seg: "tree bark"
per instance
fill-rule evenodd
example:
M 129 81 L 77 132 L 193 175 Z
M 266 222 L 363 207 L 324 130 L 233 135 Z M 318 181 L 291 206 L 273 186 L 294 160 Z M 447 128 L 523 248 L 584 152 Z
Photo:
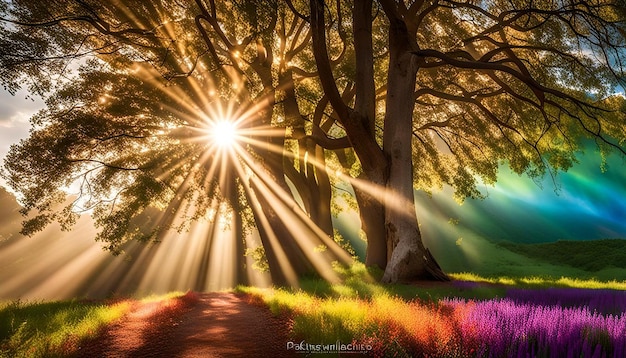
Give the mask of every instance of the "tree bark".
M 243 226 L 243 220 L 240 214 L 241 213 L 239 199 L 239 183 L 234 176 L 229 181 L 229 200 L 233 209 L 232 216 L 232 240 L 234 240 L 234 251 L 235 277 L 236 283 L 245 285 L 249 284 L 249 278 L 245 262 L 245 251 L 243 233 L 244 233 Z
M 359 210 L 361 222 L 361 228 L 365 234 L 367 241 L 365 263 L 368 266 L 375 266 L 384 271 L 387 265 L 387 247 L 385 227 L 385 210 L 380 200 L 376 198 L 367 191 L 357 187 L 353 187 Z
M 304 118 L 300 112 L 296 96 L 292 70 L 288 69 L 279 75 L 280 87 L 285 93 L 283 104 L 286 123 L 293 128 L 294 136 L 298 139 L 299 145 L 298 161 L 300 172 L 288 167 L 288 173 L 303 202 L 304 208 L 311 218 L 329 237 L 333 237 L 333 228 L 330 209 L 331 201 L 331 190 L 329 177 L 323 168 L 325 163 L 324 152 L 311 138 L 305 135 L 304 126 Z M 319 125 L 320 118 L 314 118 L 314 124 Z M 290 165 L 290 161 L 284 160 L 284 165 Z
M 386 184 L 385 205 L 385 226 L 387 238 L 389 259 L 382 281 L 390 283 L 416 279 L 426 279 L 447 280 L 448 278 L 423 244 L 416 213 L 413 179 L 412 137 L 414 100 L 413 96 L 418 68 L 416 59 L 411 53 L 411 40 L 406 25 L 397 15 L 388 3 L 382 5 L 390 20 L 389 43 L 389 62 L 387 82 L 386 110 L 384 124 L 383 150 L 389 161 L 389 177 Z
M 376 91 L 375 87 L 372 30 L 372 0 L 356 0 L 354 4 L 353 19 L 353 27 L 356 64 L 355 93 L 355 112 L 360 114 L 363 124 L 368 130 L 371 141 L 376 141 L 375 121 L 376 117 Z M 366 265 L 375 266 L 384 270 L 387 265 L 388 254 L 387 241 L 384 229 L 384 215 L 385 209 L 382 202 L 372 194 L 358 187 L 354 189 L 361 217 L 361 226 L 367 238 Z M 387 167 L 365 170 L 361 179 L 366 179 L 383 189 L 387 178 Z M 359 157 L 362 163 L 369 158 Z M 363 168 L 372 167 L 371 165 L 367 165 Z
M 297 278 L 294 272 L 288 270 L 283 267 L 284 261 L 284 253 L 278 245 L 278 241 L 271 227 L 262 208 L 263 201 L 249 195 L 247 199 L 250 204 L 255 220 L 257 228 L 265 254 L 269 269 L 269 273 L 273 284 L 278 285 L 288 285 L 294 283 Z M 252 192 L 256 193 L 261 190 L 252 182 L 249 185 Z
M 314 222 L 332 239 L 334 235 L 333 226 L 330 207 L 331 207 L 332 191 L 328 174 L 322 169 L 325 165 L 324 150 L 311 141 L 308 142 L 308 151 L 310 160 L 307 169 L 307 176 L 309 179 L 309 186 L 313 188 L 316 196 L 312 196 L 311 205 L 311 218 L 315 218 Z M 316 165 L 311 164 L 311 159 L 317 163 Z
M 397 282 L 410 279 L 446 279 L 447 277 L 423 245 L 415 211 L 412 158 L 412 117 L 415 102 L 413 96 L 418 66 L 411 52 L 411 40 L 405 24 L 398 13 L 397 4 L 391 0 L 380 2 L 390 22 L 389 43 L 390 52 L 383 149 L 378 146 L 373 126 L 375 95 L 372 68 L 373 50 L 371 46 L 371 0 L 356 0 L 354 14 L 355 45 L 357 72 L 362 78 L 358 79 L 356 90 L 355 109 L 349 108 L 339 94 L 333 75 L 326 44 L 323 0 L 310 0 L 312 41 L 320 81 L 324 92 L 336 113 L 359 160 L 364 174 L 374 190 L 383 192 L 385 243 L 376 234 L 368 239 L 369 261 L 379 266 L 383 263 L 383 246 L 387 246 L 387 261 L 383 282 Z M 380 225 L 380 211 L 374 204 L 381 192 L 360 192 L 361 201 L 367 209 L 361 213 L 363 221 L 368 220 L 363 215 L 371 215 L 374 220 L 370 225 Z M 367 230 L 373 232 L 373 226 Z

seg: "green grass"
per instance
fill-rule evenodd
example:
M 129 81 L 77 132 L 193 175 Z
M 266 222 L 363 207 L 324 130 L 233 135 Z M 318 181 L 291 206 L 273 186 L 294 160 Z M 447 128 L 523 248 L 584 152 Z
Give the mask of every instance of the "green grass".
M 304 292 L 289 292 L 279 289 L 269 290 L 252 289 L 243 291 L 259 296 L 275 312 L 281 314 L 288 313 L 292 318 L 292 332 L 294 340 L 299 341 L 303 339 L 310 343 L 317 344 L 332 344 L 336 342 L 366 344 L 393 341 L 397 340 L 387 338 L 370 342 L 369 340 L 399 329 L 403 331 L 415 331 L 413 324 L 427 320 L 420 320 L 417 316 L 427 317 L 430 312 L 425 306 L 415 304 L 406 300 L 383 293 L 379 293 L 367 299 L 355 297 L 334 297 L 320 298 Z M 402 350 L 402 344 L 398 344 L 395 350 Z M 388 353 L 391 348 L 385 347 Z
M 128 301 L 106 304 L 74 300 L 76 301 L 28 303 L 17 301 L 3 304 L 0 308 L 0 357 L 39 357 L 62 356 L 72 352 L 79 341 L 96 335 L 103 326 L 117 319 L 127 312 L 131 305 Z
M 500 246 L 510 251 L 529 257 L 544 261 L 551 264 L 571 267 L 594 273 L 602 273 L 603 270 L 608 270 L 615 269 L 622 270 L 626 269 L 626 240 L 618 239 L 605 239 L 603 240 L 581 241 L 565 241 L 563 240 L 550 243 L 530 244 L 522 244 L 510 242 L 503 242 L 499 243 Z
M 356 286 L 351 282 L 359 280 L 359 274 L 345 276 L 342 284 L 329 284 L 323 281 L 310 279 L 303 282 L 300 288 L 271 288 L 239 287 L 235 290 L 252 295 L 267 305 L 276 316 L 290 316 L 292 340 L 299 342 L 304 341 L 311 344 L 332 344 L 336 342 L 365 344 L 372 348 L 371 355 L 384 354 L 388 356 L 409 356 L 407 350 L 429 356 L 462 356 L 461 347 L 451 339 L 459 328 L 454 320 L 454 314 L 445 306 L 438 303 L 439 299 L 445 297 L 459 297 L 479 299 L 487 299 L 506 296 L 506 290 L 511 287 L 538 288 L 557 286 L 587 288 L 626 289 L 626 283 L 617 281 L 607 282 L 562 278 L 549 280 L 534 277 L 500 278 L 486 278 L 472 274 L 453 274 L 454 278 L 484 283 L 480 285 L 458 288 L 453 285 L 429 287 L 414 285 L 382 285 L 378 283 L 362 281 Z
M 551 243 L 531 244 L 514 243 L 505 241 L 495 242 L 476 236 L 466 236 L 459 246 L 448 242 L 437 243 L 437 251 L 433 251 L 441 266 L 448 272 L 470 272 L 485 278 L 496 279 L 503 277 L 513 278 L 532 277 L 538 277 L 546 279 L 558 279 L 562 277 L 568 277 L 586 280 L 609 281 L 613 280 L 626 281 L 626 240 L 620 239 L 615 239 L 580 241 L 559 241 Z
M 479 285 L 475 287 L 463 288 L 450 285 L 438 285 L 426 288 L 419 285 L 383 285 L 378 282 L 382 273 L 376 270 L 366 268 L 363 264 L 358 263 L 348 268 L 336 268 L 342 279 L 342 283 L 332 284 L 320 279 L 308 278 L 301 281 L 299 288 L 263 288 L 240 286 L 234 290 L 249 294 L 259 299 L 276 315 L 286 315 L 291 317 L 292 338 L 316 344 L 332 344 L 338 341 L 345 343 L 373 344 L 395 342 L 391 349 L 387 344 L 384 348 L 387 353 L 394 350 L 403 357 L 402 347 L 408 344 L 417 344 L 425 346 L 438 346 L 431 342 L 415 342 L 420 337 L 428 337 L 445 343 L 447 332 L 450 326 L 445 313 L 438 310 L 437 299 L 444 297 L 460 297 L 478 299 L 486 299 L 504 295 L 505 288 L 493 285 Z
M 498 285 L 513 286 L 525 288 L 572 287 L 573 288 L 596 289 L 626 290 L 626 281 L 619 281 L 614 279 L 607 281 L 603 281 L 596 279 L 583 279 L 567 277 L 562 277 L 558 278 L 547 275 L 540 277 L 535 276 L 517 277 L 511 277 L 505 276 L 493 278 L 494 277 L 484 277 L 471 273 L 466 272 L 462 273 L 453 273 L 449 275 L 455 280 L 494 284 Z
M 451 285 L 435 285 L 425 288 L 417 284 L 410 285 L 404 284 L 389 284 L 383 285 L 379 283 L 383 272 L 375 268 L 369 268 L 360 262 L 354 264 L 347 268 L 335 267 L 341 279 L 341 283 L 332 284 L 326 281 L 317 278 L 306 278 L 301 280 L 299 288 L 291 289 L 286 289 L 290 292 L 302 292 L 318 298 L 346 298 L 371 299 L 380 296 L 389 296 L 402 298 L 407 300 L 416 299 L 435 301 L 440 298 L 453 296 L 471 299 L 484 299 L 503 295 L 505 288 L 498 286 L 477 286 L 473 288 L 458 288 Z

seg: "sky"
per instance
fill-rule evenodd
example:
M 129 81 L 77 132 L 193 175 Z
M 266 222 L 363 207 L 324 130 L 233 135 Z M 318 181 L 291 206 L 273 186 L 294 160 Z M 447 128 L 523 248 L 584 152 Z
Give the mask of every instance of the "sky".
M 27 92 L 22 90 L 14 96 L 4 90 L 0 89 L 0 160 L 3 161 L 9 149 L 10 145 L 19 141 L 19 139 L 27 137 L 30 126 L 29 123 L 29 118 L 44 106 L 43 100 L 36 98 L 26 99 Z M 5 184 L 0 181 L 0 185 Z

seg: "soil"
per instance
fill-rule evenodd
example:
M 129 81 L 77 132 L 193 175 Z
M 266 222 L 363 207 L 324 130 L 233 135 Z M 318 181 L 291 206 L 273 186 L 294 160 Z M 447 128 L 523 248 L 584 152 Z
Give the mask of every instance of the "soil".
M 303 356 L 287 350 L 287 342 L 294 340 L 289 337 L 289 322 L 287 317 L 275 317 L 269 310 L 247 295 L 230 293 L 212 293 L 200 294 L 192 293 L 173 300 L 147 303 L 135 302 L 129 314 L 104 330 L 97 338 L 82 343 L 77 352 L 76 357 L 245 357 L 284 357 Z

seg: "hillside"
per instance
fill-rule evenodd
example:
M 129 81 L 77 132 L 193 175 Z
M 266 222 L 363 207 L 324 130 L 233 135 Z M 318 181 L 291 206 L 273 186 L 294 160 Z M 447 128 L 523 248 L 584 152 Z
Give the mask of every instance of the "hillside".
M 598 272 L 604 270 L 617 269 L 626 270 L 626 240 L 620 239 L 602 239 L 604 240 L 582 241 L 568 241 L 562 240 L 552 243 L 530 244 L 526 245 L 509 242 L 502 242 L 498 244 L 504 248 L 511 251 L 528 257 L 542 260 L 551 264 L 569 266 L 591 272 Z

